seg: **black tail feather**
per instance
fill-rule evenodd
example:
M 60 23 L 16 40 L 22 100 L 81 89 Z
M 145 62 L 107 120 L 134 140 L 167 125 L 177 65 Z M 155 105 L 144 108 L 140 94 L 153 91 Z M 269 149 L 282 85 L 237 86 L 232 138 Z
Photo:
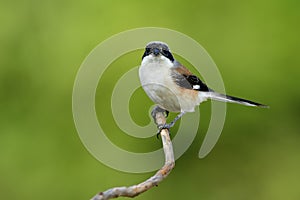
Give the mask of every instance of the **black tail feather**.
M 264 108 L 268 108 L 270 106 L 265 105 L 260 103 L 254 102 L 250 100 L 240 98 L 227 95 L 226 96 L 225 94 L 226 98 L 239 103 L 242 104 L 246 105 L 245 104 L 245 103 L 250 105 L 251 106 L 255 106 Z
M 236 103 L 248 106 L 253 106 L 265 108 L 268 108 L 269 106 L 259 103 L 244 99 L 227 95 L 216 93 L 218 92 L 211 92 L 210 97 L 211 99 L 221 101 L 227 102 Z

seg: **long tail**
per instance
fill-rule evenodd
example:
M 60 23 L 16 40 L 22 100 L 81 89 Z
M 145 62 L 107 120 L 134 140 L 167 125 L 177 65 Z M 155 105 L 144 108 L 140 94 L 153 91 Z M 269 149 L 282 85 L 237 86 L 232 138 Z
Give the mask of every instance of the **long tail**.
M 244 99 L 227 95 L 222 94 L 212 91 L 210 93 L 209 91 L 207 97 L 211 99 L 220 101 L 225 102 L 236 103 L 244 105 L 249 106 L 259 107 L 268 108 L 269 106 L 259 103 Z

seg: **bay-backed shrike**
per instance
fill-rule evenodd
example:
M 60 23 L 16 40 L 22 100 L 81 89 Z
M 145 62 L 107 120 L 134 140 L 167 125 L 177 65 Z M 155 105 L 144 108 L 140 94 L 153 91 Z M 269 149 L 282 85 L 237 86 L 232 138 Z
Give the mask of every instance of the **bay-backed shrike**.
M 207 99 L 211 99 L 225 102 L 236 103 L 248 106 L 261 107 L 267 107 L 266 105 L 243 99 L 218 93 L 211 89 L 196 76 L 192 74 L 189 70 L 177 61 L 174 58 L 167 44 L 158 41 L 154 41 L 147 44 L 145 51 L 142 57 L 142 62 L 139 71 L 139 77 L 143 88 L 152 101 L 156 103 L 160 107 L 166 110 L 166 112 L 181 112 L 171 123 L 163 125 L 159 129 L 167 128 L 168 129 L 174 125 L 176 121 L 182 117 L 187 112 L 194 112 L 194 108 Z

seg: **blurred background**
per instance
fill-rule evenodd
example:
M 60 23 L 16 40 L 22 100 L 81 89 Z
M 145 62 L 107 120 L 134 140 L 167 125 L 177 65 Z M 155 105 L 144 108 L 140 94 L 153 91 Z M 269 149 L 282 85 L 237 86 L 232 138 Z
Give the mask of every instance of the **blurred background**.
M 176 162 L 176 166 L 168 178 L 157 187 L 137 197 L 136 199 L 203 199 L 207 200 L 224 199 L 273 199 L 300 199 L 300 103 L 299 55 L 300 35 L 299 23 L 300 17 L 300 2 L 295 0 L 253 1 L 249 2 L 235 1 L 140 1 L 136 0 L 128 1 L 36 1 L 32 0 L 18 1 L 1 0 L 0 7 L 1 24 L 0 37 L 0 93 L 0 199 L 42 199 L 46 200 L 61 199 L 88 199 L 98 192 L 114 186 L 126 186 L 139 183 L 155 173 L 133 174 L 119 172 L 104 165 L 91 156 L 81 142 L 75 128 L 72 115 L 72 90 L 77 71 L 84 59 L 95 46 L 109 37 L 122 31 L 134 28 L 150 26 L 169 28 L 179 31 L 193 38 L 205 48 L 216 63 L 223 78 L 227 93 L 233 95 L 251 99 L 270 105 L 270 109 L 257 109 L 228 104 L 226 121 L 221 137 L 212 152 L 202 160 L 197 156 L 209 123 L 210 111 L 210 102 L 201 105 L 201 123 L 196 139 L 185 154 Z M 109 108 L 111 91 L 118 78 L 132 67 L 137 66 L 141 60 L 142 50 L 126 54 L 113 63 L 99 84 L 96 99 L 97 103 L 96 107 L 99 120 L 111 112 Z M 104 125 L 112 130 L 108 136 L 114 143 L 125 149 L 137 152 L 147 152 L 161 147 L 161 142 L 154 137 L 143 140 L 130 137 L 117 128 L 112 118 L 108 115 Z M 149 123 L 148 110 L 152 103 L 140 89 L 131 98 L 130 106 L 132 118 L 141 125 Z

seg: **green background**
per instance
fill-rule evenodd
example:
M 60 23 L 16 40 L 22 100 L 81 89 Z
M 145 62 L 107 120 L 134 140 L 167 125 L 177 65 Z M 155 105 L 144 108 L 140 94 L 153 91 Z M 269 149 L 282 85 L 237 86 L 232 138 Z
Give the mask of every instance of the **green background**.
M 300 199 L 300 134 L 299 123 L 300 119 L 299 38 L 300 2 L 295 0 L 255 1 L 248 2 L 236 1 L 120 1 L 15 1 L 1 0 L 0 9 L 0 47 L 0 193 L 1 199 L 45 199 L 88 199 L 98 192 L 114 186 L 126 186 L 139 183 L 155 173 L 131 174 L 116 171 L 102 164 L 92 157 L 81 143 L 75 128 L 72 116 L 72 89 L 76 74 L 83 60 L 96 45 L 113 35 L 129 29 L 150 26 L 174 29 L 190 36 L 202 45 L 215 61 L 223 78 L 227 93 L 269 104 L 271 109 L 256 109 L 235 105 L 228 105 L 226 122 L 220 139 L 211 153 L 203 159 L 198 159 L 198 152 L 208 126 L 210 114 L 210 102 L 201 105 L 201 121 L 198 135 L 186 153 L 176 162 L 176 166 L 168 178 L 157 187 L 137 197 L 137 199 L 203 199 L 207 200 L 224 199 L 295 199 Z M 113 142 L 125 149 L 137 152 L 144 152 L 160 148 L 161 142 L 154 137 L 144 140 L 131 138 L 120 131 L 109 117 L 102 117 L 110 114 L 108 98 L 115 82 L 124 72 L 140 63 L 142 51 L 134 51 L 114 62 L 99 85 L 96 98 L 99 119 L 106 118 L 105 126 L 111 131 L 107 134 Z M 149 123 L 148 110 L 152 103 L 140 89 L 131 98 L 130 108 L 133 119 L 140 125 Z

